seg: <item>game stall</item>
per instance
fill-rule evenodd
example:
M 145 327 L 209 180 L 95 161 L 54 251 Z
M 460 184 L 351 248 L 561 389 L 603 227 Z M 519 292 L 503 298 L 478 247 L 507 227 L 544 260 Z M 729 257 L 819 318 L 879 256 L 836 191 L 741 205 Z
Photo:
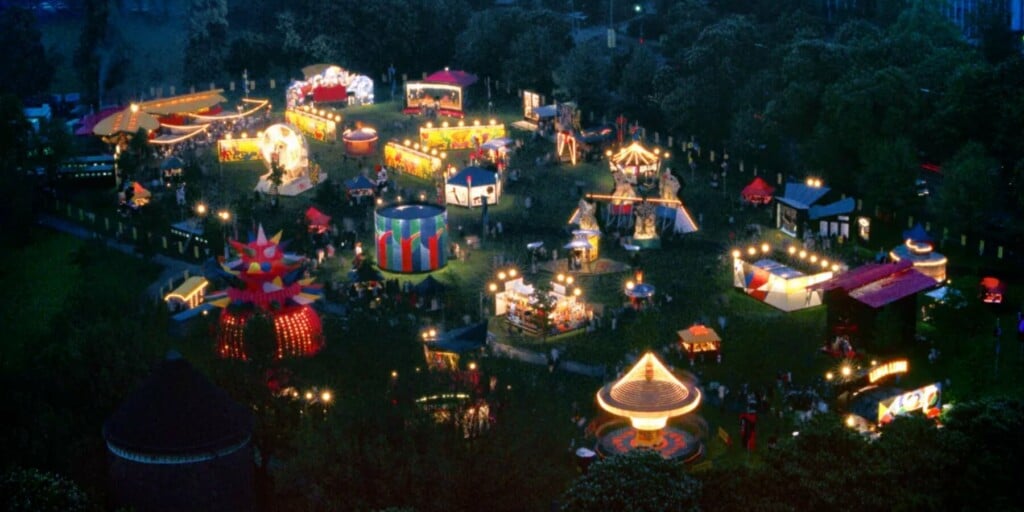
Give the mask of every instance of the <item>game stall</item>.
M 705 354 L 716 355 L 721 351 L 721 339 L 715 330 L 701 324 L 696 324 L 688 328 L 676 332 L 679 338 L 680 348 L 692 362 L 699 355 Z
M 502 184 L 497 172 L 479 167 L 466 167 L 446 180 L 445 195 L 446 204 L 470 207 L 483 205 L 484 201 L 489 205 L 497 205 L 500 201 L 502 190 Z
M 495 316 L 504 316 L 510 328 L 529 335 L 540 337 L 567 333 L 585 328 L 593 316 L 592 307 L 581 300 L 582 290 L 573 286 L 573 277 L 560 274 L 552 283 L 546 297 L 537 297 L 538 292 L 533 285 L 526 284 L 521 276 L 512 275 L 500 285 L 492 283 L 489 288 L 495 293 Z
M 385 144 L 384 151 L 384 162 L 386 167 L 411 176 L 426 180 L 432 180 L 440 176 L 444 159 L 448 157 L 446 153 L 406 139 L 404 142 L 390 141 Z
M 309 105 L 298 105 L 287 109 L 285 113 L 285 122 L 296 127 L 300 132 L 321 142 L 337 142 L 338 125 L 342 122 L 342 116 L 328 109 L 316 108 Z
M 307 104 L 331 104 L 366 105 L 374 103 L 374 85 L 372 80 L 367 76 L 354 73 L 346 70 L 337 65 L 325 64 L 315 64 L 303 68 L 304 79 L 295 81 L 290 84 L 286 93 L 286 101 L 289 108 Z
M 407 114 L 430 114 L 449 117 L 462 118 L 464 114 L 466 89 L 478 81 L 477 76 L 463 71 L 446 68 L 426 77 L 421 81 L 407 81 L 405 87 L 405 107 L 403 112 Z
M 507 131 L 504 123 L 499 123 L 492 118 L 486 124 L 477 119 L 470 123 L 460 120 L 454 124 L 444 121 L 437 125 L 432 122 L 428 122 L 420 128 L 420 145 L 425 148 L 431 148 L 444 151 L 467 149 L 477 150 L 484 144 L 490 140 L 507 137 Z
M 753 298 L 786 312 L 794 311 L 817 306 L 822 304 L 823 292 L 810 287 L 829 280 L 838 273 L 846 269 L 845 264 L 814 253 L 794 243 L 782 250 L 777 249 L 765 241 L 759 245 L 753 244 L 743 250 L 735 248 L 732 252 L 734 286 Z

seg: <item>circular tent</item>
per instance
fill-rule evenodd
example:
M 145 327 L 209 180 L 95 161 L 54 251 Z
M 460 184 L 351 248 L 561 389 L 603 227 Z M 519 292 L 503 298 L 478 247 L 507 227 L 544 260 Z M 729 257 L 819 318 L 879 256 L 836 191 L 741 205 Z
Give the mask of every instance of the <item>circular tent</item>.
M 500 200 L 502 190 L 500 178 L 496 172 L 479 167 L 467 167 L 457 173 L 446 181 L 446 203 L 469 207 L 482 205 L 485 197 L 488 205 L 497 205 Z
M 237 403 L 194 368 L 176 352 L 171 352 L 151 376 L 129 395 L 105 423 L 102 434 L 111 455 L 110 470 L 118 503 L 142 510 L 248 510 L 253 506 L 254 476 L 250 443 L 254 420 L 248 409 Z
M 761 205 L 768 205 L 772 200 L 775 188 L 760 177 L 755 177 L 747 186 L 742 189 L 741 194 L 742 199 L 750 204 Z

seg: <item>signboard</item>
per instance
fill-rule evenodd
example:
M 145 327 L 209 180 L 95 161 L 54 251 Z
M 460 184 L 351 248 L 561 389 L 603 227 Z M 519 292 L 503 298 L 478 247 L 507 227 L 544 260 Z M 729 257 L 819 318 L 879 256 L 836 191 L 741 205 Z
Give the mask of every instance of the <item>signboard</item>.
M 477 120 L 470 124 L 460 121 L 453 127 L 446 122 L 439 126 L 435 126 L 430 123 L 420 128 L 420 144 L 425 147 L 446 150 L 475 149 L 475 145 L 479 145 L 491 139 L 506 137 L 506 128 L 504 124 L 499 124 L 492 120 L 484 125 Z
M 896 360 L 882 364 L 871 369 L 868 374 L 869 383 L 874 383 L 879 380 L 890 375 L 908 373 L 908 360 Z
M 394 140 L 385 144 L 384 155 L 385 166 L 411 176 L 427 180 L 431 180 L 439 176 L 442 164 L 442 160 L 446 155 L 435 150 L 424 149 L 418 144 L 413 145 L 409 140 L 404 145 Z
M 232 138 L 218 140 L 218 158 L 220 162 L 238 162 L 256 160 L 262 160 L 259 138 Z
M 335 142 L 337 138 L 337 125 L 341 119 L 341 115 L 306 107 L 299 107 L 286 109 L 285 116 L 286 122 L 296 127 L 301 132 L 321 142 Z
M 941 398 L 941 386 L 938 382 L 879 402 L 878 411 L 878 424 L 886 424 L 892 421 L 896 416 L 920 411 L 929 417 L 934 417 L 940 412 Z

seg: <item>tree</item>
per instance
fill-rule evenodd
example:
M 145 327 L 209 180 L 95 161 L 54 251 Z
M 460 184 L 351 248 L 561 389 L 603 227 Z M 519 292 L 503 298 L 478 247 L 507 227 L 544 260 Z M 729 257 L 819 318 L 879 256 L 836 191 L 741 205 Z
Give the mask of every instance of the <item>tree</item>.
M 26 193 L 33 186 L 26 173 L 28 169 L 32 138 L 32 129 L 25 117 L 21 102 L 14 94 L 0 94 L 0 140 L 6 141 L 0 147 L 0 230 L 5 233 L 4 242 L 17 246 L 29 240 L 32 228 L 35 223 L 32 199 L 32 194 Z
M 913 183 L 918 171 L 918 164 L 911 142 L 905 138 L 897 137 L 877 141 L 867 144 L 861 151 L 864 163 L 863 168 L 857 179 L 857 188 L 864 197 L 868 198 L 884 212 L 889 213 L 902 210 L 907 204 L 913 193 Z
M 226 0 L 190 0 L 188 11 L 188 41 L 185 49 L 184 76 L 187 82 L 193 84 L 201 84 L 214 81 L 223 76 L 225 60 L 228 53 L 228 23 L 227 18 L 228 10 Z
M 59 475 L 38 470 L 14 468 L 9 470 L 0 477 L 0 508 L 9 512 L 83 512 L 97 509 L 87 496 L 74 482 Z
M 576 101 L 582 111 L 604 112 L 609 97 L 608 92 L 611 87 L 611 63 L 604 46 L 604 42 L 593 40 L 574 47 L 554 71 L 553 80 L 556 88 L 555 95 L 566 101 Z
M 116 23 L 112 23 L 110 17 L 109 0 L 85 0 L 85 22 L 73 58 L 73 64 L 85 89 L 86 95 L 96 103 L 102 103 L 108 90 L 116 86 L 124 79 L 126 67 L 129 62 L 126 45 L 118 30 Z
M 564 496 L 561 510 L 565 512 L 601 512 L 614 510 L 635 512 L 674 511 L 697 511 L 701 487 L 699 481 L 686 474 L 681 464 L 662 458 L 657 452 L 648 450 L 636 450 L 625 454 L 613 456 L 594 463 L 585 474 L 572 483 Z
M 17 7 L 10 7 L 0 11 L 0 47 L 7 49 L 0 56 L 0 69 L 4 70 L 5 78 L 0 84 L 0 93 L 9 92 L 23 98 L 48 91 L 54 74 L 54 67 L 48 58 L 42 43 L 42 37 L 36 23 L 36 18 L 30 11 Z
M 975 233 L 982 229 L 992 218 L 992 214 L 998 208 L 992 201 L 998 194 L 999 185 L 996 180 L 999 164 L 989 156 L 981 143 L 969 142 L 959 150 L 955 156 L 943 165 L 943 179 L 933 199 L 934 213 L 937 219 L 953 233 Z

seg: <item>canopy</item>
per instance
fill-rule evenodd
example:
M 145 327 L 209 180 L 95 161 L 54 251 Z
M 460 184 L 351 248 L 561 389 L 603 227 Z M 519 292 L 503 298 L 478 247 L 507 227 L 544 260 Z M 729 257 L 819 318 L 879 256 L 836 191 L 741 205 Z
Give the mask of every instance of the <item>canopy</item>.
M 655 293 L 655 286 L 645 283 L 635 284 L 634 288 L 627 288 L 625 292 L 626 295 L 631 298 L 642 299 L 652 297 Z
M 469 86 L 477 82 L 478 76 L 459 70 L 451 70 L 447 69 L 436 72 L 428 76 L 423 80 L 426 82 L 453 85 L 463 87 Z
M 351 191 L 354 190 L 373 190 L 375 187 L 374 183 L 364 175 L 361 174 L 346 181 L 344 183 L 347 189 Z
M 904 230 L 902 234 L 904 240 L 909 240 L 915 243 L 921 244 L 924 243 L 930 243 L 934 241 L 932 237 L 927 232 L 923 226 L 919 223 L 917 223 L 910 229 Z
M 447 185 L 470 186 L 470 181 L 473 186 L 493 185 L 497 183 L 498 178 L 496 172 L 479 167 L 474 166 L 463 169 L 447 180 Z
M 413 287 L 416 293 L 422 295 L 431 295 L 443 293 L 447 287 L 432 276 L 429 275 Z
M 183 162 L 179 158 L 172 156 L 162 162 L 160 166 L 161 170 L 167 170 L 182 169 L 184 166 Z
M 741 192 L 742 198 L 750 203 L 759 204 L 767 204 L 770 200 L 776 189 L 760 177 L 755 177 Z
M 498 150 L 505 147 L 509 146 L 513 143 L 512 139 L 502 137 L 500 138 L 494 138 L 489 140 L 480 146 L 484 149 L 493 150 Z
M 639 142 L 635 141 L 628 146 L 622 149 L 611 157 L 612 163 L 621 166 L 642 166 L 655 164 L 659 161 L 659 157 L 652 152 L 643 147 Z
M 310 206 L 305 213 L 305 217 L 309 223 L 313 225 L 324 226 L 328 225 L 331 219 L 331 217 L 321 212 L 314 207 Z
M 94 135 L 93 130 L 98 123 L 108 117 L 126 108 L 122 106 L 116 107 L 107 107 L 95 113 L 84 116 L 81 120 L 81 126 L 75 130 L 75 135 L 84 136 Z
M 227 100 L 221 95 L 222 89 L 211 90 L 165 98 L 143 102 L 138 105 L 140 110 L 150 114 L 164 116 L 169 115 L 194 113 L 217 105 Z
M 577 239 L 579 240 L 574 240 L 565 245 L 563 248 L 568 249 L 592 249 L 592 245 L 588 241 L 584 239 Z
M 108 116 L 94 125 L 93 130 L 93 134 L 101 136 L 111 136 L 120 133 L 135 134 L 140 128 L 150 131 L 159 129 L 160 125 L 159 120 L 155 117 L 145 112 L 136 105 L 134 105 Z

